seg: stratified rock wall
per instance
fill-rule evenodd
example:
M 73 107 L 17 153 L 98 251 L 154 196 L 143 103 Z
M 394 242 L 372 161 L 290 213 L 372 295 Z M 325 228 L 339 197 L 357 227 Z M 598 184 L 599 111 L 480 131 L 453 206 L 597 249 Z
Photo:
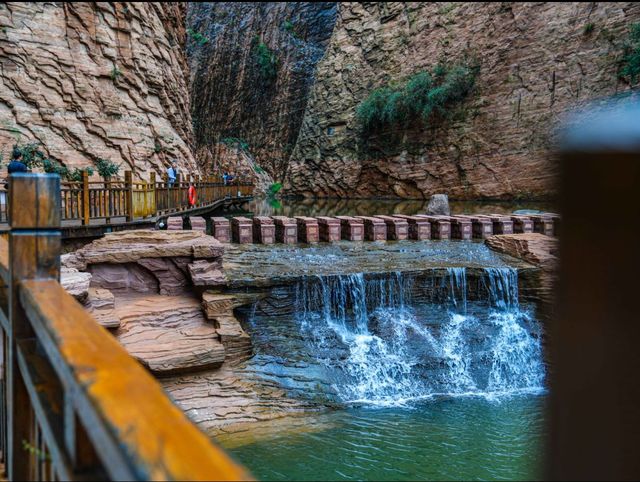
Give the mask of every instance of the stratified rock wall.
M 14 143 L 40 142 L 51 157 L 69 167 L 92 166 L 98 157 L 122 164 L 121 171 L 132 168 L 137 176 L 146 178 L 151 170 L 162 172 L 170 159 L 177 158 L 183 171 L 197 172 L 191 148 L 192 134 L 186 63 L 184 51 L 185 33 L 184 23 L 186 7 L 185 3 L 91 2 L 7 2 L 0 5 L 0 151 L 7 162 Z
M 190 36 L 187 47 L 191 72 L 191 88 L 195 137 L 199 159 L 206 159 L 206 167 L 217 174 L 227 170 L 237 173 L 245 172 L 247 163 L 237 156 L 228 157 L 215 145 L 224 139 L 240 139 L 260 170 L 264 169 L 276 180 L 281 180 L 285 175 L 289 157 L 296 141 L 317 64 L 323 54 L 334 27 L 337 4 L 324 2 L 205 2 L 189 4 L 187 20 Z M 263 60 L 273 54 L 273 70 L 260 68 L 259 44 L 264 43 L 262 50 Z
M 320 62 L 297 144 L 290 161 L 286 192 L 314 196 L 368 197 L 377 196 L 426 197 L 440 191 L 454 198 L 542 198 L 554 194 L 556 166 L 550 154 L 551 132 L 562 113 L 595 98 L 629 91 L 630 86 L 617 78 L 618 64 L 630 24 L 640 21 L 640 4 L 628 2 L 610 3 L 434 3 L 340 3 L 337 23 L 329 46 Z M 355 115 L 356 107 L 372 90 L 390 81 L 401 80 L 421 69 L 431 68 L 441 60 L 455 62 L 466 54 L 477 57 L 481 63 L 476 92 L 463 105 L 462 116 L 435 129 L 407 131 L 402 147 L 367 152 L 359 136 Z

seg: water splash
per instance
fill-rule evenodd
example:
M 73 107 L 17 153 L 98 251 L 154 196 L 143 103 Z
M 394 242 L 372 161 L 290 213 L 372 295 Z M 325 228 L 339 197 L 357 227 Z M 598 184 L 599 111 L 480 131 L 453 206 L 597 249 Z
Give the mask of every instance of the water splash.
M 468 301 L 467 272 L 462 268 L 449 268 L 442 284 L 448 291 L 449 305 L 414 303 L 414 279 L 399 273 L 367 279 L 362 273 L 309 279 L 298 285 L 296 295 L 296 314 L 310 351 L 333 372 L 332 386 L 340 401 L 378 405 L 399 405 L 411 400 L 441 396 L 480 396 L 495 398 L 525 391 L 541 391 L 544 383 L 544 370 L 538 323 L 526 312 L 519 309 L 517 270 L 509 268 L 486 268 L 481 283 L 487 294 L 490 308 Z

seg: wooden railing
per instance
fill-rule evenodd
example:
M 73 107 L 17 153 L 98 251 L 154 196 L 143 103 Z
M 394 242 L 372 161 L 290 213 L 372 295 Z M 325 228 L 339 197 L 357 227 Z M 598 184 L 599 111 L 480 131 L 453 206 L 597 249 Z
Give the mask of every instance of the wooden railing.
M 178 179 L 173 185 L 166 182 L 156 182 L 155 173 L 151 174 L 150 182 L 133 180 L 131 172 L 127 170 L 123 179 L 112 179 L 96 182 L 89 179 L 85 171 L 81 182 L 63 182 L 61 186 L 61 220 L 66 221 L 76 221 L 83 225 L 89 225 L 93 219 L 109 224 L 116 218 L 121 218 L 126 222 L 171 214 L 208 206 L 222 199 L 243 196 L 252 196 L 253 186 L 249 183 L 235 181 L 226 185 L 219 178 L 194 176 L 188 181 Z M 0 223 L 6 223 L 8 219 L 8 202 L 5 189 L 0 189 Z M 188 195 L 189 185 L 194 185 L 197 195 L 196 205 L 190 205 Z
M 60 230 L 61 207 L 60 182 L 57 175 L 41 174 L 15 174 L 10 181 L 11 228 L 6 239 L 0 238 L 0 336 L 2 340 L 2 361 L 0 385 L 0 450 L 10 480 L 162 480 L 199 480 L 246 479 L 249 475 L 210 442 L 166 396 L 158 382 L 72 297 L 59 285 L 61 235 Z

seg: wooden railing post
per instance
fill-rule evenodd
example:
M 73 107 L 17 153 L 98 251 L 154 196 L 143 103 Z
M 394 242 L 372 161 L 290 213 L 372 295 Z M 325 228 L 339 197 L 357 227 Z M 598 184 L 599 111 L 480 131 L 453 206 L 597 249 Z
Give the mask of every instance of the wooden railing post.
M 151 192 L 149 200 L 152 204 L 152 208 L 153 212 L 147 213 L 151 216 L 156 216 L 158 208 L 157 208 L 156 185 L 156 173 L 151 171 L 150 176 L 150 188 Z
M 126 218 L 127 222 L 131 222 L 134 217 L 133 194 L 132 172 L 128 170 L 124 172 L 126 195 Z
M 87 171 L 83 169 L 82 174 L 82 185 L 83 193 L 82 197 L 83 207 L 83 225 L 89 225 L 90 215 L 90 207 L 89 184 L 89 175 Z
M 34 333 L 19 299 L 19 284 L 26 279 L 52 279 L 59 280 L 61 239 L 60 228 L 61 205 L 60 198 L 60 179 L 58 175 L 50 174 L 21 174 L 12 174 L 10 194 L 11 228 L 9 239 L 9 267 L 10 275 L 9 298 L 9 331 L 7 335 L 7 439 L 8 444 L 7 465 L 9 480 L 29 480 L 33 474 L 28 448 L 34 444 L 33 434 L 34 416 L 29 397 L 17 362 L 17 342 L 34 337 Z

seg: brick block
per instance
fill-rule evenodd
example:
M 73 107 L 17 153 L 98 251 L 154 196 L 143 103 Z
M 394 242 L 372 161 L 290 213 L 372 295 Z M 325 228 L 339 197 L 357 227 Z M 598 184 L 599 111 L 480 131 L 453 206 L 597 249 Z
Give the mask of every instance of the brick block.
M 190 219 L 191 229 L 195 231 L 207 232 L 207 224 L 205 218 L 204 218 L 200 216 L 190 216 Z
M 484 217 L 490 218 L 493 224 L 493 234 L 513 234 L 513 223 L 512 219 L 508 216 L 493 214 L 482 216 Z
M 341 240 L 341 228 L 340 221 L 334 218 L 321 216 L 316 218 L 318 222 L 319 229 L 319 233 L 320 241 L 327 242 L 335 242 Z
M 259 244 L 271 244 L 275 243 L 275 227 L 274 223 L 272 219 L 268 217 L 257 216 L 253 218 L 253 242 Z
M 513 215 L 511 219 L 513 223 L 513 232 L 518 234 L 527 233 L 533 233 L 533 222 L 531 218 L 527 216 Z
M 230 222 L 227 218 L 221 217 L 212 217 L 211 220 L 212 231 L 212 235 L 219 241 L 223 243 L 227 243 L 231 242 L 231 233 Z
M 473 236 L 473 229 L 472 222 L 469 218 L 454 216 L 450 218 L 451 226 L 451 238 L 454 239 L 467 240 L 471 240 Z
M 472 226 L 473 238 L 480 239 L 486 239 L 493 235 L 493 223 L 490 218 L 481 217 L 473 215 L 459 215 L 458 218 L 466 218 L 472 221 Z
M 375 216 L 375 217 L 384 221 L 386 225 L 387 229 L 387 240 L 406 240 L 408 237 L 409 226 L 406 220 L 390 216 L 382 215 Z
M 302 243 L 316 243 L 320 240 L 319 233 L 319 227 L 318 222 L 315 218 L 302 216 L 298 216 L 294 218 L 297 222 L 298 236 L 298 241 Z
M 419 215 L 419 217 L 426 219 L 431 223 L 431 238 L 438 240 L 447 240 L 451 238 L 451 226 L 450 217 L 446 216 L 439 216 Z
M 341 226 L 341 239 L 345 240 L 354 241 L 364 241 L 364 225 L 363 221 L 354 217 L 348 216 L 336 216 L 337 219 L 340 220 Z
M 533 221 L 534 225 L 534 232 L 539 233 L 550 236 L 554 236 L 554 225 L 553 218 L 550 216 L 545 214 L 543 215 L 532 215 L 530 216 Z
M 253 237 L 252 220 L 248 218 L 244 217 L 233 217 L 231 221 L 231 225 L 232 237 L 233 242 L 241 244 L 249 244 L 253 242 Z
M 183 218 L 180 216 L 175 216 L 167 218 L 167 230 L 173 231 L 176 230 L 183 230 Z
M 401 215 L 394 215 L 393 217 L 404 219 L 408 222 L 409 227 L 408 234 L 409 239 L 416 240 L 427 240 L 431 239 L 431 223 L 427 220 L 419 216 Z
M 375 217 L 363 216 L 356 216 L 356 218 L 362 220 L 364 224 L 364 239 L 368 241 L 385 241 L 387 238 L 387 229 L 385 221 L 381 219 Z
M 275 232 L 276 242 L 287 244 L 296 244 L 298 240 L 297 227 L 297 223 L 295 219 L 284 216 L 273 216 L 272 219 L 275 225 Z

